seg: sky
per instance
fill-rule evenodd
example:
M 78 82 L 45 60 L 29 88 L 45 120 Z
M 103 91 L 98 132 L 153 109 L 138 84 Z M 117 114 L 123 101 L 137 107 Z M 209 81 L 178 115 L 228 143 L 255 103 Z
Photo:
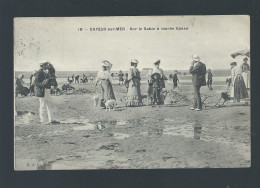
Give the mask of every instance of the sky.
M 250 49 L 250 16 L 233 15 L 228 16 L 150 16 L 128 17 L 54 17 L 47 17 L 15 18 L 14 23 L 14 71 L 30 71 L 39 69 L 39 63 L 47 61 L 52 63 L 57 71 L 93 71 L 100 70 L 102 60 L 109 60 L 113 65 L 112 70 L 129 70 L 131 58 L 139 61 L 138 68 L 154 68 L 154 62 L 161 59 L 161 68 L 167 70 L 188 70 L 192 60 L 192 55 L 197 54 L 209 69 L 226 69 L 230 68 L 230 63 L 235 60 L 229 54 L 241 50 Z M 108 28 L 116 28 L 117 26 L 126 29 L 122 31 L 108 31 Z M 90 28 L 106 28 L 106 31 L 90 31 Z M 235 59 L 239 64 L 242 63 L 243 56 Z M 149 28 L 154 27 L 156 30 L 144 30 L 144 27 Z M 175 30 L 161 30 L 161 28 L 168 28 L 171 27 Z M 176 30 L 176 27 L 181 28 L 189 28 L 186 30 Z M 137 28 L 137 30 L 130 30 L 130 28 Z M 84 28 L 80 32 L 79 28 Z

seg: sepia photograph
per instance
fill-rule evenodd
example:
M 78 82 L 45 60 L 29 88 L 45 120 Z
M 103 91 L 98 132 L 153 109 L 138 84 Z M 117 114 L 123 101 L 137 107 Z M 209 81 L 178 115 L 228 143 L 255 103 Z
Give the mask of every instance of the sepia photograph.
M 250 17 L 246 15 L 207 15 L 202 16 L 122 16 L 98 17 L 14 17 L 14 94 L 14 167 L 15 171 L 42 170 L 81 170 L 104 169 L 176 169 L 199 168 L 250 168 L 251 164 L 250 79 Z

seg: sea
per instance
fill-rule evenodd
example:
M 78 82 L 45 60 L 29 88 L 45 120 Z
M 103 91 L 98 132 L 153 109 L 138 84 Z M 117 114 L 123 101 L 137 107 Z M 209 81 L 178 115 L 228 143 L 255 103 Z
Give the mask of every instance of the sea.
M 98 72 L 99 71 L 56 71 L 57 83 L 62 84 L 67 83 L 67 80 L 69 76 L 71 80 L 72 75 L 76 76 L 79 75 L 81 79 L 84 73 L 88 78 L 91 74 L 95 80 L 95 78 Z M 226 85 L 226 78 L 230 76 L 230 69 L 212 69 L 213 79 L 213 85 L 217 85 L 221 86 Z M 191 85 L 191 75 L 188 70 L 178 70 L 179 74 L 178 75 L 180 81 L 182 85 Z M 24 74 L 24 79 L 23 79 L 26 85 L 29 84 L 30 80 L 30 75 L 33 73 L 30 71 L 15 71 L 15 77 L 16 79 L 19 74 Z M 145 70 L 141 72 L 141 83 L 146 83 L 147 81 L 147 71 Z M 113 83 L 118 83 L 118 71 L 111 71 L 114 75 L 113 79 Z M 174 73 L 174 70 L 164 70 L 164 73 L 169 79 L 169 75 Z M 170 78 L 167 83 L 171 83 L 172 81 Z M 128 72 L 126 71 L 122 71 L 124 74 Z

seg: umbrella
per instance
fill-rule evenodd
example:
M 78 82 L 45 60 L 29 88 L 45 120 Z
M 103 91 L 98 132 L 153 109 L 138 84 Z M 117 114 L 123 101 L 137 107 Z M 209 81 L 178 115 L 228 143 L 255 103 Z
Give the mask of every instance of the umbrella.
M 249 49 L 245 49 L 245 50 L 238 51 L 234 53 L 231 54 L 231 57 L 234 58 L 240 55 L 243 56 L 251 57 L 250 56 L 250 50 Z

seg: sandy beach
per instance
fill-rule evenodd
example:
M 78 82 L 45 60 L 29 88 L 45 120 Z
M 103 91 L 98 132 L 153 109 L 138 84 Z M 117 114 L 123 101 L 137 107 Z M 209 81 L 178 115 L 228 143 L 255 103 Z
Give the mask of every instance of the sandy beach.
M 220 93 L 226 90 L 226 86 L 217 86 L 211 91 L 205 86 L 201 90 L 203 100 L 207 94 L 206 106 L 201 112 L 193 111 L 188 108 L 192 105 L 193 94 L 192 85 L 181 85 L 179 91 L 171 91 L 172 84 L 167 83 L 166 89 L 170 91 L 166 99 L 166 105 L 157 107 L 147 106 L 144 100 L 144 106 L 138 107 L 125 107 L 124 100 L 126 93 L 125 87 L 113 84 L 118 105 L 116 110 L 107 111 L 100 109 L 94 109 L 92 97 L 95 91 L 93 83 L 73 84 L 76 90 L 87 89 L 87 93 L 78 92 L 68 95 L 53 96 L 53 107 L 54 115 L 61 124 L 53 125 L 41 125 L 39 121 L 39 100 L 35 97 L 21 97 L 15 98 L 15 107 L 18 114 L 15 118 L 15 170 L 37 170 L 82 169 L 140 169 L 163 168 L 216 168 L 251 167 L 250 107 L 242 103 L 237 104 L 228 103 L 223 107 L 215 107 L 216 102 L 220 97 Z M 141 84 L 142 95 L 147 93 L 147 84 Z

